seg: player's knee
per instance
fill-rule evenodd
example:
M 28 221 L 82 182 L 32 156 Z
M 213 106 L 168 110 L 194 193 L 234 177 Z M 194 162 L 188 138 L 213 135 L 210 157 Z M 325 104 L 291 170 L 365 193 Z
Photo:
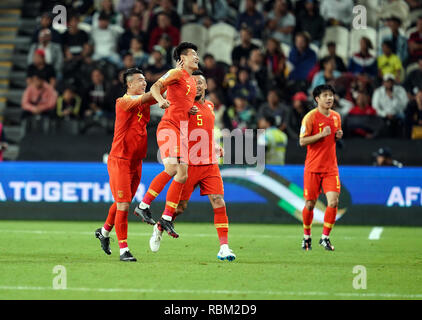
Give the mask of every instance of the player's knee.
M 337 207 L 339 202 L 338 199 L 339 198 L 335 198 L 333 199 L 329 199 L 328 202 L 328 206 L 334 208 L 336 208 Z
M 170 176 L 175 176 L 177 173 L 177 167 L 174 165 L 165 165 L 165 172 Z
M 225 206 L 225 202 L 223 196 L 221 195 L 213 195 L 211 196 L 212 204 L 213 208 L 218 208 L 223 207 Z
M 129 203 L 127 202 L 118 202 L 117 205 L 117 210 L 122 211 L 129 211 Z
M 307 200 L 305 203 L 305 208 L 306 206 L 307 210 L 311 210 L 310 211 L 314 209 L 315 205 L 315 201 L 311 200 Z
M 187 172 L 179 172 L 181 171 L 177 172 L 177 173 L 174 178 L 177 182 L 184 184 L 187 180 L 188 177 Z

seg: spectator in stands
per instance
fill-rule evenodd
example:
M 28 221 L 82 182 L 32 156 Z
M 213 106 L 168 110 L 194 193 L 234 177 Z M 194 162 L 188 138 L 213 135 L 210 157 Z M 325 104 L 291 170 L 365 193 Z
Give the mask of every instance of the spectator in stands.
M 61 78 L 63 63 L 63 56 L 62 49 L 60 44 L 51 42 L 51 31 L 48 29 L 44 29 L 39 32 L 39 42 L 31 45 L 29 52 L 27 62 L 28 60 L 28 65 L 32 63 L 34 54 L 37 49 L 43 50 L 45 55 L 45 61 L 47 64 L 51 64 L 54 68 L 57 78 Z
M 140 18 L 141 22 L 141 30 L 146 33 L 147 33 L 153 8 L 155 2 L 153 1 L 149 1 L 148 5 L 146 4 L 144 0 L 135 0 L 135 1 L 130 14 L 134 14 L 138 16 Z
M 138 67 L 143 68 L 148 64 L 149 56 L 143 49 L 143 43 L 141 39 L 136 37 L 131 39 L 129 51 L 133 56 L 135 60 L 135 63 Z
M 94 49 L 93 60 L 96 61 L 103 59 L 109 61 L 115 65 L 119 65 L 121 60 L 117 52 L 117 45 L 119 34 L 115 29 L 111 27 L 109 22 L 110 20 L 109 16 L 103 12 L 99 16 L 98 27 L 93 27 L 91 34 L 91 39 L 94 45 Z
M 386 125 L 390 132 L 389 133 L 394 137 L 402 136 L 400 130 L 403 123 L 405 109 L 408 102 L 408 98 L 405 89 L 401 86 L 395 84 L 395 76 L 391 74 L 385 74 L 383 78 L 383 85 L 377 89 L 376 89 L 372 98 L 372 106 L 377 112 L 378 116 L 382 117 L 385 121 Z
M 108 91 L 108 87 L 107 83 L 104 79 L 104 75 L 100 69 L 94 69 L 91 74 L 91 84 L 86 92 L 85 100 L 86 102 L 86 108 L 84 113 L 84 117 L 91 118 L 94 120 L 98 120 L 103 117 L 107 117 L 112 110 L 108 109 L 106 104 L 106 100 L 105 98 Z
M 422 16 L 419 16 L 417 22 L 417 26 L 416 24 L 417 29 L 416 31 L 410 34 L 408 42 L 409 53 L 410 55 L 410 61 L 408 62 L 417 62 L 419 58 L 422 58 Z
M 141 21 L 138 15 L 132 14 L 129 19 L 128 22 L 128 29 L 120 36 L 118 44 L 119 48 L 119 52 L 122 57 L 129 49 L 131 41 L 133 38 L 137 38 L 141 40 L 142 43 L 145 43 L 146 39 L 146 35 L 145 34 L 142 30 Z
M 323 61 L 326 58 L 334 58 L 335 60 L 336 70 L 337 70 L 342 73 L 347 71 L 343 58 L 337 55 L 336 50 L 336 43 L 331 41 L 327 43 L 328 56 L 323 57 Z
M 211 54 L 205 54 L 203 57 L 203 62 L 204 64 L 202 70 L 206 79 L 213 78 L 215 81 L 218 87 L 222 87 L 224 79 L 225 73 L 225 72 L 224 68 L 218 65 L 213 55 Z
M 220 129 L 224 128 L 223 121 L 223 117 L 227 109 L 226 105 L 223 103 L 223 99 L 218 92 L 210 92 L 207 98 L 206 99 L 211 101 L 214 105 L 214 110 L 215 119 L 214 123 L 215 127 L 220 128 Z
M 57 107 L 56 112 L 58 118 L 67 120 L 70 119 L 75 119 L 79 118 L 79 114 L 81 109 L 82 101 L 81 97 L 76 93 L 74 87 L 69 86 L 64 89 L 63 94 L 58 97 L 57 102 Z
M 392 152 L 390 148 L 386 147 L 382 148 L 379 148 L 378 151 L 373 153 L 373 165 L 376 166 L 392 166 L 400 168 L 404 167 L 403 166 L 403 164 L 398 161 L 393 159 L 392 156 Z
M 30 85 L 26 88 L 23 94 L 21 102 L 22 109 L 24 110 L 22 114 L 22 118 L 26 118 L 32 115 L 48 115 L 50 110 L 54 109 L 56 105 L 57 97 L 57 93 L 53 87 L 44 80 L 40 74 L 36 73 L 32 76 Z
M 171 66 L 172 66 L 174 61 L 173 58 L 173 53 L 174 47 L 173 47 L 171 38 L 168 34 L 164 33 L 160 38 L 158 44 L 158 45 L 164 49 L 166 53 L 165 55 L 166 65 Z
M 236 129 L 240 129 L 243 131 L 249 128 L 255 128 L 256 124 L 255 117 L 255 111 L 253 107 L 249 103 L 247 96 L 240 94 L 234 97 L 233 105 L 227 110 L 226 117 L 228 117 L 228 126 L 226 125 L 230 130 Z
M 243 26 L 248 26 L 251 30 L 251 37 L 259 39 L 263 38 L 262 37 L 262 31 L 264 28 L 264 16 L 256 8 L 257 0 L 246 0 L 246 5 L 245 12 L 241 13 L 238 17 L 236 23 L 236 29 L 240 31 L 245 27 Z
M 170 18 L 171 22 L 171 26 L 172 26 L 179 30 L 181 29 L 181 20 L 177 12 L 174 7 L 173 2 L 170 0 L 161 0 L 157 1 L 150 1 L 150 4 L 153 5 L 158 2 L 159 6 L 153 10 L 153 14 L 152 18 L 150 18 L 148 27 L 147 31 L 148 30 L 147 34 L 149 35 L 151 34 L 153 29 L 158 26 L 158 17 L 160 13 L 166 13 Z
M 68 22 L 68 27 L 66 31 L 62 36 L 63 42 L 63 49 L 66 63 L 73 59 L 78 60 L 83 59 L 81 55 L 83 50 L 83 46 L 89 41 L 89 35 L 84 31 L 79 29 L 78 25 L 80 21 L 78 15 L 70 15 Z
M 3 152 L 8 149 L 9 145 L 8 146 L 8 141 L 6 137 L 4 127 L 1 121 L 0 122 L 0 162 L 3 161 Z
M 386 41 L 390 41 L 392 48 L 392 53 L 396 54 L 401 60 L 402 64 L 406 64 L 408 56 L 408 49 L 407 40 L 405 36 L 401 35 L 399 31 L 401 24 L 401 20 L 393 15 L 392 17 L 388 18 L 386 23 L 392 34 L 387 35 L 382 38 L 382 44 Z M 379 54 L 383 51 L 380 47 Z
M 295 44 L 290 52 L 289 57 L 290 62 L 294 68 L 289 75 L 289 79 L 292 80 L 305 81 L 308 74 L 317 62 L 317 57 L 315 53 L 309 46 L 310 40 L 309 35 L 300 32 L 296 35 L 295 40 Z
M 314 76 L 310 89 L 312 92 L 314 88 L 320 85 L 327 84 L 335 85 L 334 84 L 334 80 L 341 76 L 341 73 L 337 70 L 336 69 L 336 63 L 335 58 L 329 56 L 327 57 L 321 61 L 322 67 L 323 70 L 319 72 Z
M 150 52 L 154 46 L 158 44 L 160 37 L 164 34 L 168 34 L 172 41 L 172 46 L 176 47 L 180 42 L 180 31 L 175 26 L 171 25 L 171 21 L 170 17 L 167 13 L 163 12 L 158 15 L 157 22 L 158 20 L 158 25 L 152 31 L 150 35 L 149 46 Z
M 410 98 L 413 99 L 416 94 L 421 88 L 422 90 L 422 57 L 421 55 L 418 59 L 418 68 L 414 70 L 408 74 L 407 75 L 403 85 L 405 88 Z
M 349 71 L 356 75 L 359 74 L 366 74 L 371 77 L 375 79 L 378 74 L 377 65 L 377 61 L 376 57 L 372 56 L 369 51 L 373 49 L 373 45 L 370 39 L 366 37 L 362 37 L 360 40 L 360 51 L 356 53 L 350 58 L 349 65 Z
M 251 42 L 252 36 L 252 30 L 248 27 L 245 25 L 241 27 L 240 32 L 240 37 L 241 43 L 233 48 L 231 56 L 232 56 L 232 63 L 237 66 L 246 66 L 250 53 L 252 50 L 258 48 L 258 46 L 257 46 Z
M 282 130 L 286 129 L 287 115 L 289 111 L 289 107 L 281 103 L 277 88 L 273 88 L 268 91 L 267 97 L 267 101 L 261 105 L 258 111 L 257 116 L 258 119 L 269 116 L 273 117 L 275 121 L 275 125 Z
M 353 121 L 348 121 L 348 127 L 352 135 L 367 138 L 369 139 L 374 137 L 375 129 L 370 125 L 374 122 L 372 118 L 376 116 L 376 111 L 370 104 L 370 98 L 364 91 L 358 94 L 356 101 L 356 105 L 349 111 L 349 116 L 347 120 L 353 119 Z
M 35 31 L 32 36 L 31 41 L 33 43 L 37 43 L 39 40 L 39 34 L 41 30 L 45 29 L 49 29 L 51 33 L 51 41 L 56 43 L 61 44 L 62 39 L 60 33 L 57 32 L 52 26 L 52 14 L 48 12 L 45 12 L 41 15 L 40 24 Z
M 306 32 L 310 35 L 312 43 L 316 44 L 319 47 L 321 44 L 323 36 L 325 32 L 325 22 L 319 13 L 319 9 L 315 4 L 315 0 L 305 0 L 304 8 L 298 13 L 298 17 L 296 26 L 296 30 Z
M 286 134 L 276 126 L 276 122 L 274 117 L 268 115 L 258 118 L 258 129 L 264 129 L 265 131 L 258 136 L 257 141 L 258 146 L 265 147 L 265 163 L 272 165 L 284 165 L 285 161 L 286 149 L 288 141 L 288 138 Z
M 271 77 L 274 77 L 279 71 L 280 60 L 285 59 L 285 57 L 281 49 L 280 44 L 278 40 L 274 38 L 269 38 L 266 42 L 265 56 L 265 60 L 266 66 L 269 71 Z
M 287 126 L 286 130 L 288 135 L 290 139 L 299 140 L 299 134 L 303 117 L 311 110 L 308 106 L 309 102 L 307 96 L 304 92 L 297 92 L 292 98 L 293 108 L 289 109 L 290 110 L 287 116 L 286 122 Z
M 393 74 L 397 82 L 400 83 L 401 81 L 401 75 L 403 68 L 400 58 L 392 52 L 393 45 L 391 41 L 385 40 L 382 45 L 383 55 L 378 56 L 377 63 L 378 67 L 379 77 L 382 78 L 387 74 Z
M 238 66 L 233 64 L 234 65 L 229 66 L 229 69 L 225 76 L 223 83 L 223 87 L 227 90 L 231 90 L 236 84 L 237 82 L 237 78 L 238 70 L 239 70 Z M 209 87 L 208 85 L 208 89 L 209 91 Z
M 128 52 L 123 57 L 122 61 L 122 65 L 121 69 L 127 70 L 128 69 L 136 67 L 135 60 L 132 54 Z
M 27 75 L 26 82 L 28 86 L 31 81 L 33 75 L 37 73 L 53 87 L 56 87 L 56 76 L 54 68 L 50 64 L 46 64 L 45 59 L 45 54 L 43 50 L 39 49 L 34 51 L 33 59 L 33 63 L 28 66 L 27 71 Z
M 114 79 L 112 84 L 109 90 L 107 91 L 105 100 L 106 100 L 107 109 L 110 110 L 116 109 L 115 108 L 117 98 L 122 97 L 126 92 L 123 77 L 123 75 L 126 70 L 124 69 L 119 71 L 118 76 Z
M 249 103 L 254 104 L 255 100 L 257 96 L 257 89 L 255 85 L 251 82 L 250 77 L 250 73 L 249 69 L 245 68 L 240 68 L 238 72 L 236 85 L 230 90 L 230 98 L 233 99 L 240 96 L 245 97 L 248 101 Z
M 344 0 L 340 1 L 336 0 L 321 0 L 320 9 L 320 13 L 328 25 L 341 25 L 347 27 L 351 25 L 354 15 L 352 14 L 353 12 L 354 3 L 353 0 Z
M 406 0 L 406 2 L 408 5 L 410 10 L 412 11 L 417 9 L 422 8 L 422 3 L 418 0 Z
M 410 101 L 405 111 L 405 133 L 407 138 L 416 139 L 422 139 L 422 91 L 420 88 L 416 94 L 415 100 Z
M 101 2 L 100 9 L 95 12 L 92 17 L 92 24 L 93 28 L 99 28 L 100 18 L 101 14 L 104 14 L 108 16 L 110 25 L 112 25 L 122 27 L 123 25 L 123 15 L 119 12 L 114 9 L 114 5 L 112 0 L 102 0 Z
M 403 0 L 388 0 L 386 1 L 381 1 L 381 5 L 380 7 L 379 14 L 382 19 L 387 19 L 393 16 L 397 17 L 398 18 L 402 21 L 408 21 L 409 13 L 409 5 Z
M 296 20 L 295 16 L 291 13 L 289 11 L 287 0 L 276 0 L 274 5 L 274 9 L 268 14 L 267 19 L 267 23 L 266 27 L 270 33 L 270 37 L 274 38 L 281 42 L 292 45 L 293 41 L 293 32 L 295 28 L 296 24 Z
M 148 84 L 147 91 L 149 87 L 168 71 L 169 67 L 166 63 L 165 56 L 165 51 L 161 46 L 155 45 L 151 53 L 149 64 L 145 71 L 145 78 Z
M 259 90 L 259 94 L 257 95 L 261 98 L 264 98 L 267 92 L 268 82 L 268 72 L 267 68 L 265 64 L 264 57 L 260 49 L 255 49 L 251 51 L 250 56 L 248 60 L 247 65 L 250 70 L 250 75 L 252 82 L 256 85 Z

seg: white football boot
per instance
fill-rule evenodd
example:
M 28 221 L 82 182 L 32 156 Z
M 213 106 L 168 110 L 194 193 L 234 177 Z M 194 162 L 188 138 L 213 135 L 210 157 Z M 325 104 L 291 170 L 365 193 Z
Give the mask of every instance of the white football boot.
M 163 232 L 159 230 L 157 224 L 155 224 L 153 228 L 153 232 L 149 242 L 151 251 L 153 252 L 157 252 L 159 250 Z
M 217 255 L 217 257 L 218 259 L 223 261 L 224 260 L 232 261 L 235 260 L 236 256 L 227 244 L 223 244 L 222 246 L 221 244 L 220 250 Z

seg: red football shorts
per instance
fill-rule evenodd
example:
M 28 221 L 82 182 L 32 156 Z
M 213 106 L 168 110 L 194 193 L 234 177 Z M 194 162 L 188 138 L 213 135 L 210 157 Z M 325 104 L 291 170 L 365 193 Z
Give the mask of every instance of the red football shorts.
M 324 193 L 330 192 L 336 192 L 340 193 L 340 182 L 338 173 L 318 173 L 304 171 L 304 198 L 307 200 L 317 200 L 323 188 Z
M 223 195 L 224 191 L 223 180 L 222 180 L 218 164 L 212 164 L 210 165 L 203 165 L 197 166 L 189 165 L 188 170 L 188 178 L 184 185 L 182 193 L 180 200 L 187 201 L 189 200 L 191 195 L 198 184 L 200 187 L 200 196 L 215 194 Z
M 111 187 L 112 194 L 116 202 L 131 202 L 134 196 L 135 195 L 141 179 L 142 169 L 142 160 L 130 160 L 109 156 L 108 158 L 107 167 L 109 175 L 110 189 Z
M 168 121 L 160 121 L 159 125 L 158 125 L 156 134 L 157 136 L 157 143 L 159 147 L 160 153 L 162 159 L 168 158 L 170 157 L 179 159 L 179 161 L 184 163 L 188 163 L 188 140 L 187 133 L 185 135 L 181 133 L 181 130 L 175 126 L 175 125 Z M 186 126 L 186 130 L 182 130 L 187 132 L 187 128 Z

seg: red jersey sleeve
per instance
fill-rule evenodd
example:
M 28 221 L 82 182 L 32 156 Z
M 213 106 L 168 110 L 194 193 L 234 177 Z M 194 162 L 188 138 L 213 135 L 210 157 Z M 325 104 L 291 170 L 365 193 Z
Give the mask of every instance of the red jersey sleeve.
M 300 131 L 300 137 L 303 137 L 310 136 L 312 133 L 313 126 L 314 116 L 315 113 L 313 111 L 309 111 L 305 116 L 302 121 L 302 123 Z
M 125 94 L 123 97 L 117 99 L 116 102 L 116 106 L 121 108 L 126 111 L 131 111 L 132 109 L 142 105 L 142 99 L 143 95 L 133 95 L 133 96 Z
M 164 87 L 166 87 L 176 82 L 183 77 L 183 73 L 181 69 L 171 69 L 158 80 L 159 81 L 161 82 Z

